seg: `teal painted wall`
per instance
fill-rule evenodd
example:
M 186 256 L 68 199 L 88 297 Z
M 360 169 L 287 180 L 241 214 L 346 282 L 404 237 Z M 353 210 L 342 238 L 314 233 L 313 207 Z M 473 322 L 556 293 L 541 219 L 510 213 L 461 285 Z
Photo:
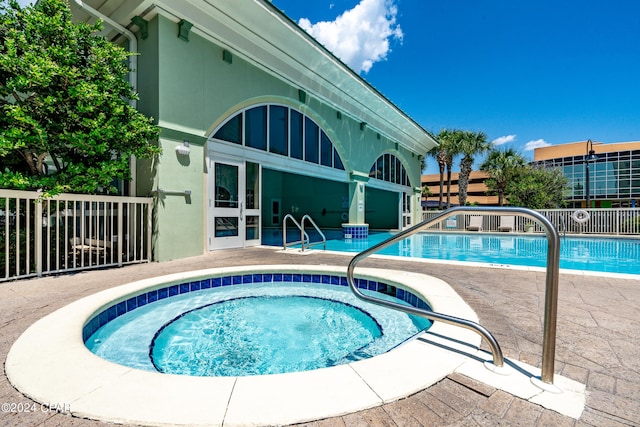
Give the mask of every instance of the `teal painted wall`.
M 309 215 L 320 228 L 340 228 L 343 221 L 341 217 L 343 212 L 347 212 L 349 208 L 343 208 L 343 202 L 348 196 L 348 184 L 317 178 L 296 175 L 268 169 L 263 169 L 263 202 L 262 218 L 264 227 L 272 227 L 271 220 L 271 198 L 280 199 L 282 204 L 281 219 L 287 214 L 292 214 L 298 222 L 305 213 Z
M 278 103 L 288 105 L 308 115 L 325 130 L 339 153 L 346 168 L 345 180 L 351 170 L 367 174 L 375 160 L 386 151 L 400 158 L 410 176 L 413 187 L 420 187 L 420 164 L 417 153 L 411 153 L 366 127 L 361 131 L 359 121 L 344 114 L 338 119 L 336 111 L 309 94 L 304 104 L 298 98 L 299 87 L 285 83 L 244 60 L 234 53 L 231 65 L 222 59 L 224 49 L 191 32 L 188 42 L 177 38 L 178 24 L 159 15 L 149 22 L 149 36 L 146 40 L 139 39 L 138 86 L 141 99 L 137 105 L 141 111 L 155 118 L 162 130 L 159 143 L 164 151 L 155 162 L 140 161 L 137 175 L 138 195 L 148 195 L 154 189 L 177 191 L 191 190 L 191 197 L 159 194 L 156 212 L 154 256 L 156 260 L 167 260 L 202 254 L 207 250 L 206 222 L 207 188 L 206 139 L 224 120 L 243 108 L 259 103 Z M 320 225 L 334 227 L 342 223 L 343 197 L 348 196 L 348 184 L 283 174 L 279 186 L 263 187 L 263 210 L 268 205 L 272 194 L 281 193 L 282 207 L 302 206 Z M 397 225 L 397 210 L 390 221 L 378 220 L 379 207 L 391 200 L 384 192 L 374 191 L 367 187 L 367 203 L 376 206 L 373 221 L 382 224 L 388 222 Z M 175 149 L 184 140 L 190 141 L 190 156 L 177 155 Z M 277 183 L 276 176 L 265 170 L 267 177 Z
M 139 96 L 136 107 L 140 111 L 147 116 L 153 118 L 155 124 L 157 124 L 159 113 L 158 71 L 159 49 L 158 45 L 159 41 L 157 36 L 143 39 L 138 34 L 138 48 L 139 54 L 137 58 L 138 73 L 137 74 L 137 88 Z M 150 195 L 152 190 L 156 188 L 155 181 L 155 173 L 156 163 L 152 160 L 143 159 L 137 160 L 136 175 L 137 195 Z M 158 21 L 154 20 L 149 23 L 149 28 L 152 34 L 157 35 L 157 30 Z
M 399 193 L 379 189 L 367 188 L 366 191 L 365 201 L 367 222 L 370 229 L 394 229 L 398 228 L 399 205 Z

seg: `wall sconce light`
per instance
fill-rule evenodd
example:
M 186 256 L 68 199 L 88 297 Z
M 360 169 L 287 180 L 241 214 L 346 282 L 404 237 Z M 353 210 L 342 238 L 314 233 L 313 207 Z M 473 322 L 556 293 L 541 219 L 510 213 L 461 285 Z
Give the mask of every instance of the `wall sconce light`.
M 189 141 L 185 140 L 184 140 L 182 144 L 183 145 L 180 145 L 176 146 L 175 150 L 178 155 L 183 155 L 188 156 L 190 153 Z
M 366 122 L 360 122 L 360 129 L 362 132 L 365 128 L 367 124 Z

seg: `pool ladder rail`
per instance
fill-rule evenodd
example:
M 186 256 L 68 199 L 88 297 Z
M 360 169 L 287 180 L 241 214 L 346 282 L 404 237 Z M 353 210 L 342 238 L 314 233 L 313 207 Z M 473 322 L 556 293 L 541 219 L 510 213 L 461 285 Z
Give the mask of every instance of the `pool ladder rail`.
M 325 251 L 326 249 L 326 238 L 324 234 L 310 216 L 306 214 L 301 218 L 300 222 L 296 221 L 292 214 L 287 214 L 283 220 L 283 247 L 285 251 L 289 245 L 290 246 L 300 244 L 301 246 L 301 251 L 304 252 L 306 247 L 308 249 L 313 246 L 322 244 Z M 287 242 L 287 221 L 290 220 L 300 231 L 300 241 Z M 315 242 L 311 242 L 308 234 L 305 230 L 305 223 L 307 222 L 313 227 L 320 236 L 322 240 Z
M 549 219 L 539 213 L 529 209 L 517 207 L 485 207 L 481 208 L 475 207 L 461 206 L 451 208 L 436 216 L 426 220 L 387 239 L 355 255 L 348 265 L 347 274 L 347 279 L 350 289 L 358 298 L 372 303 L 424 317 L 431 320 L 438 321 L 462 327 L 475 332 L 483 338 L 490 347 L 493 359 L 493 363 L 485 362 L 485 366 L 489 369 L 500 373 L 504 372 L 504 358 L 500 347 L 494 336 L 484 327 L 471 321 L 411 306 L 406 306 L 365 294 L 356 286 L 354 278 L 354 270 L 357 263 L 384 248 L 400 241 L 450 217 L 462 213 L 493 215 L 507 213 L 515 213 L 541 223 L 546 232 L 548 243 L 546 274 L 545 307 L 544 320 L 542 366 L 540 379 L 534 377 L 530 380 L 541 389 L 559 393 L 560 389 L 553 385 L 557 315 L 558 284 L 559 278 L 560 241 L 558 232 Z

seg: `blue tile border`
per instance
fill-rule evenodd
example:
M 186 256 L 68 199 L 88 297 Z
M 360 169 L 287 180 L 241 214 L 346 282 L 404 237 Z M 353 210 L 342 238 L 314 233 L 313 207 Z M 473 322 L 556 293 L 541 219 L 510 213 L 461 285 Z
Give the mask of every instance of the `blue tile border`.
M 138 308 L 151 303 L 178 295 L 196 291 L 224 286 L 241 285 L 246 285 L 254 283 L 293 283 L 298 282 L 303 283 L 334 286 L 348 286 L 347 278 L 342 275 L 299 273 L 267 273 L 263 274 L 245 274 L 210 278 L 197 281 L 191 281 L 148 291 L 113 304 L 91 318 L 82 329 L 84 343 L 99 329 L 110 321 Z M 415 307 L 426 309 L 430 309 L 428 304 L 411 292 L 395 287 L 395 297 L 406 302 Z M 379 281 L 356 278 L 356 286 L 361 289 L 366 289 L 378 292 L 387 289 L 388 285 Z
M 352 225 L 347 224 L 343 224 L 342 229 L 344 239 L 367 239 L 369 234 L 369 228 L 368 224 Z

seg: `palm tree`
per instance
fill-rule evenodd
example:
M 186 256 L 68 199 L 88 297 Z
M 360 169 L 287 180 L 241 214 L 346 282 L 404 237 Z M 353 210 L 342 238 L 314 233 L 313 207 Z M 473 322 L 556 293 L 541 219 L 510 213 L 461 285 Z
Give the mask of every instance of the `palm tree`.
M 451 208 L 450 198 L 451 200 L 451 185 L 452 169 L 454 157 L 460 153 L 460 142 L 464 131 L 458 130 L 449 130 L 445 138 L 446 142 L 446 157 L 445 161 L 447 173 L 447 208 Z
M 446 135 L 444 128 L 437 136 L 438 145 L 432 148 L 427 154 L 436 160 L 438 164 L 439 170 L 440 186 L 439 197 L 439 210 L 443 210 L 443 197 L 444 175 L 445 166 L 447 162 Z
M 460 205 L 465 206 L 467 197 L 468 180 L 470 173 L 471 173 L 475 155 L 483 153 L 490 149 L 490 144 L 487 140 L 485 132 L 463 131 L 459 143 L 459 153 L 463 155 L 460 163 L 459 184 L 459 191 L 458 195 Z
M 518 152 L 511 148 L 503 150 L 493 148 L 489 153 L 486 159 L 479 168 L 486 172 L 491 177 L 485 183 L 490 191 L 497 193 L 499 206 L 503 206 L 506 194 L 506 189 L 508 184 L 527 163 L 526 159 Z
M 439 209 L 443 210 L 443 196 L 444 170 L 447 169 L 447 195 L 446 204 L 448 209 L 450 206 L 451 170 L 456 150 L 456 140 L 460 131 L 456 130 L 443 129 L 438 133 L 437 138 L 439 145 L 433 148 L 429 153 L 432 157 L 436 159 L 438 163 L 440 176 Z

